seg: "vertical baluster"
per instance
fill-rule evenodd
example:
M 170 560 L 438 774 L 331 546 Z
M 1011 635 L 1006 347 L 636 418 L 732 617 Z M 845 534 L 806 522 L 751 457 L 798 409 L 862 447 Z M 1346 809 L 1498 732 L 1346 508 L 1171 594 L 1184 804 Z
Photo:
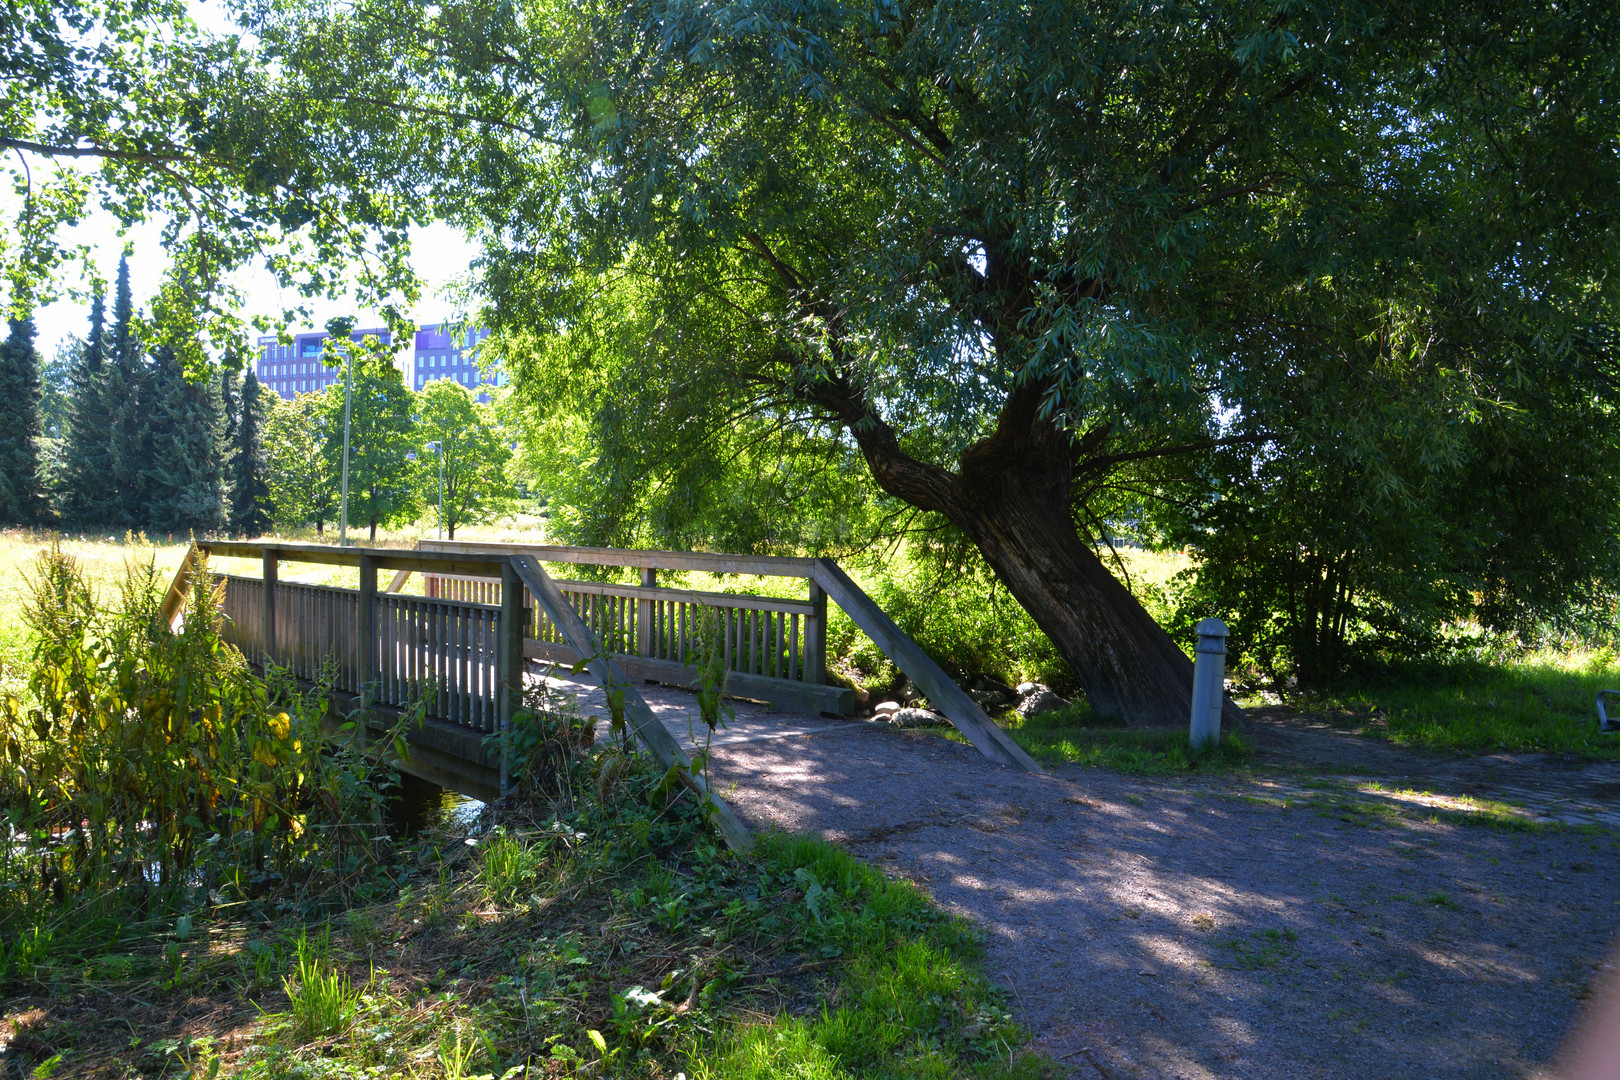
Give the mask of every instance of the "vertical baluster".
M 776 614 L 776 636 L 773 651 L 773 666 L 775 677 L 785 677 L 783 669 L 786 657 L 785 648 L 786 613 L 779 610 Z
M 677 604 L 679 622 L 678 639 L 678 652 L 677 659 L 685 664 L 687 657 L 687 646 L 686 642 L 688 614 L 690 605 L 683 603 Z
M 799 614 L 795 612 L 790 615 L 789 624 L 789 653 L 788 678 L 797 681 L 800 677 L 799 668 Z

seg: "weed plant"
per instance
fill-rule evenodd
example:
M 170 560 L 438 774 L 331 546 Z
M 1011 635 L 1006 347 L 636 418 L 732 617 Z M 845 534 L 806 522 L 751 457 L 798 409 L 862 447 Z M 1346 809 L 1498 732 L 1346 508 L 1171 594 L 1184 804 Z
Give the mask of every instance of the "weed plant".
M 295 969 L 283 982 L 295 1034 L 304 1041 L 313 1041 L 337 1035 L 346 1030 L 355 1017 L 364 988 L 355 988 L 346 974 L 333 968 L 330 962 L 330 926 L 323 926 L 320 936 L 311 939 L 306 930 L 295 943 Z
M 99 949 L 137 925 L 191 918 L 192 910 L 246 903 L 275 892 L 278 904 L 359 885 L 387 854 L 381 790 L 393 775 L 346 740 L 323 741 L 318 724 L 328 709 L 324 692 L 303 693 L 286 677 L 257 678 L 239 653 L 220 639 L 218 598 L 207 570 L 195 575 L 183 624 L 174 630 L 160 610 L 167 589 L 151 561 L 129 567 L 115 603 L 99 602 L 76 559 L 54 545 L 37 557 L 23 614 L 33 642 L 25 691 L 0 695 L 0 745 L 8 767 L 0 777 L 0 825 L 13 840 L 0 851 L 0 979 L 36 976 L 49 950 Z

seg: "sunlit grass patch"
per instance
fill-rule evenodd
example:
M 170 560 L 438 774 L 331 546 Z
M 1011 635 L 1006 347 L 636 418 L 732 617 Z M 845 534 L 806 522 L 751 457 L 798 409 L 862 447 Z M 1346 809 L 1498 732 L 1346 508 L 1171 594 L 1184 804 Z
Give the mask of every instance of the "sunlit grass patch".
M 1039 760 L 1107 768 L 1133 775 L 1167 775 L 1191 771 L 1222 772 L 1244 767 L 1252 750 L 1238 732 L 1224 731 L 1217 747 L 1193 750 L 1185 727 L 1147 730 L 1096 725 L 1085 703 L 1074 703 L 1064 708 L 1028 719 L 1011 710 L 996 718 L 1018 744 Z M 952 729 L 947 737 L 962 738 Z
M 1620 734 L 1599 732 L 1594 701 L 1599 689 L 1620 688 L 1620 658 L 1610 649 L 1561 651 L 1548 649 L 1490 662 L 1476 661 L 1408 668 L 1386 679 L 1351 683 L 1297 696 L 1290 703 L 1303 710 L 1338 714 L 1345 726 L 1413 748 L 1459 752 L 1493 751 L 1567 753 L 1593 759 L 1620 760 Z

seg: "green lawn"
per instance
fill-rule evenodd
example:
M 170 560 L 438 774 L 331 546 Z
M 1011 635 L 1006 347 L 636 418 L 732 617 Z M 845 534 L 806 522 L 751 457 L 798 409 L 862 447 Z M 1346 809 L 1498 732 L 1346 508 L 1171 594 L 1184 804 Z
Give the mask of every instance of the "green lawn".
M 1490 663 L 1472 662 L 1414 667 L 1384 679 L 1349 682 L 1321 691 L 1291 695 L 1286 703 L 1304 713 L 1315 714 L 1346 728 L 1416 748 L 1466 753 L 1502 751 L 1564 753 L 1598 760 L 1620 760 L 1620 735 L 1599 733 L 1594 702 L 1599 688 L 1620 689 L 1620 660 L 1612 650 L 1540 651 Z

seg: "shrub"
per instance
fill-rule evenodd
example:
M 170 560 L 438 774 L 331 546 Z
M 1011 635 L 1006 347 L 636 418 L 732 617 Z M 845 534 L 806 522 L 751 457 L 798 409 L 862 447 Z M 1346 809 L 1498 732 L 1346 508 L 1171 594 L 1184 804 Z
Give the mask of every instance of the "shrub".
M 0 851 L 0 872 L 11 886 L 0 899 L 0 940 L 12 938 L 76 896 L 103 912 L 122 899 L 144 908 L 181 904 L 189 896 L 253 897 L 276 883 L 353 880 L 380 853 L 383 772 L 353 744 L 323 739 L 318 725 L 327 708 L 323 693 L 304 694 L 287 678 L 259 679 L 236 650 L 220 640 L 218 599 L 207 569 L 195 574 L 183 626 L 173 630 L 160 613 L 166 588 L 151 563 L 129 568 L 116 605 L 98 605 L 75 560 L 55 546 L 38 557 L 24 616 L 34 639 L 26 698 L 13 693 L 0 697 L 0 742 L 8 767 L 0 778 L 0 827 L 27 840 Z

